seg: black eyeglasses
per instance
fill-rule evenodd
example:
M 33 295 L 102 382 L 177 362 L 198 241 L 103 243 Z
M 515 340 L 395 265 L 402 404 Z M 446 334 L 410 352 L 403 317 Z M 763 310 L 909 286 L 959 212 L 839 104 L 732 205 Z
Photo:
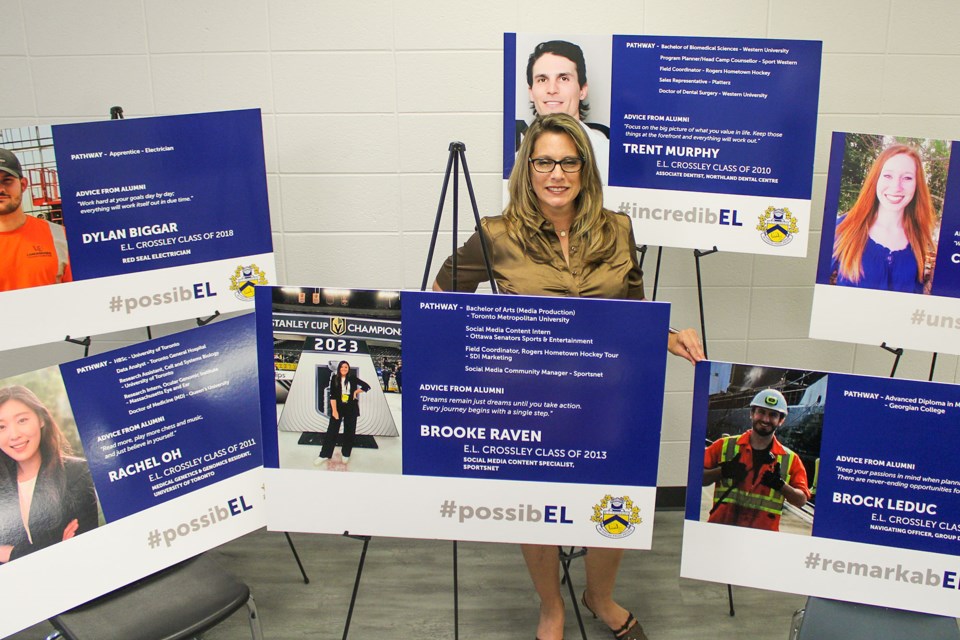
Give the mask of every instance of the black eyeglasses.
M 560 160 L 555 160 L 548 158 L 530 158 L 529 161 L 532 165 L 535 171 L 539 173 L 550 173 L 554 170 L 555 166 L 559 165 L 564 173 L 577 173 L 582 169 L 584 162 L 582 158 L 576 157 L 567 157 Z

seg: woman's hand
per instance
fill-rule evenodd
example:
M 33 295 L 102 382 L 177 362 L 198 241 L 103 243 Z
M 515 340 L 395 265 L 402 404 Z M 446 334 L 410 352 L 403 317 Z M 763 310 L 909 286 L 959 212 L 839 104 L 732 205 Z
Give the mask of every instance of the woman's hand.
M 673 354 L 684 358 L 694 364 L 706 358 L 698 335 L 694 329 L 685 329 L 675 333 L 670 333 L 668 337 L 668 351 Z
M 65 541 L 75 536 L 78 529 L 79 525 L 78 519 L 75 518 L 68 523 L 63 532 L 62 541 Z
M 363 391 L 362 389 L 358 388 L 354 391 L 353 397 L 355 401 Z
M 12 553 L 14 547 L 11 545 L 0 545 L 0 564 L 4 564 L 10 561 L 10 557 Z

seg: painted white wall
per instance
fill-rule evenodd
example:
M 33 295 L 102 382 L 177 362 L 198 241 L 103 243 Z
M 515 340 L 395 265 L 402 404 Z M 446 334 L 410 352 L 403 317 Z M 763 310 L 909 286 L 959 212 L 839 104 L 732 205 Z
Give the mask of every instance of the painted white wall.
M 960 138 L 960 4 L 953 0 L 804 0 L 613 0 L 591 5 L 569 1 L 488 0 L 470 3 L 445 0 L 362 0 L 350 3 L 321 0 L 0 0 L 4 27 L 0 45 L 0 127 L 104 119 L 112 105 L 123 105 L 127 117 L 258 107 L 262 110 L 274 241 L 283 283 L 382 288 L 419 287 L 450 140 L 463 140 L 482 214 L 497 213 L 500 201 L 501 45 L 503 31 L 550 31 L 558 32 L 687 35 L 821 39 L 824 44 L 811 251 L 805 260 L 718 254 L 703 259 L 709 355 L 717 359 L 888 375 L 893 357 L 878 348 L 807 339 L 831 130 L 890 132 L 923 137 Z M 672 358 L 668 375 L 659 485 L 685 485 L 693 368 Z M 695 268 L 690 252 L 667 249 L 658 299 L 672 301 L 674 326 L 698 326 Z M 59 344 L 0 353 L 0 377 L 79 357 L 80 347 Z M 907 352 L 897 375 L 926 379 L 931 354 Z M 94 354 L 146 337 L 143 330 L 95 338 Z M 958 381 L 958 358 L 946 355 L 937 361 L 936 380 Z M 437 260 L 449 253 L 450 235 L 440 243 Z M 156 328 L 155 335 L 185 328 L 191 323 Z M 470 211 L 465 192 L 460 211 Z M 463 220 L 464 238 L 473 221 Z

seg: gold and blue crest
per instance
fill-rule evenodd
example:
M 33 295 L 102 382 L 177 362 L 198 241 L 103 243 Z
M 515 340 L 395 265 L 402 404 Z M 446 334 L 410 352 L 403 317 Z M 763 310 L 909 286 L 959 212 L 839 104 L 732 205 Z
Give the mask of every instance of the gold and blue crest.
M 772 246 L 785 246 L 791 242 L 795 234 L 800 233 L 796 218 L 787 207 L 779 207 L 769 206 L 763 215 L 759 216 L 759 223 L 755 228 L 761 232 L 761 237 L 764 242 Z
M 606 537 L 616 539 L 628 537 L 636 530 L 636 525 L 641 523 L 642 519 L 639 514 L 640 510 L 632 501 L 629 496 L 613 496 L 606 494 L 600 503 L 594 506 L 591 521 L 597 523 L 597 532 Z
M 257 285 L 265 285 L 269 284 L 265 273 L 254 264 L 249 265 L 241 265 L 237 267 L 230 279 L 230 289 L 238 299 L 245 301 L 252 301 L 254 297 L 254 287 Z

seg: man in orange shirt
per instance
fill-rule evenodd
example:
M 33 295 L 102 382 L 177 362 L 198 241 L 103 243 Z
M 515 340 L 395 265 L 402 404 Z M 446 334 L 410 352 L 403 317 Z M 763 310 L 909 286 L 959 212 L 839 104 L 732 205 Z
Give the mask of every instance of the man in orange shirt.
M 707 522 L 726 524 L 778 531 L 784 500 L 799 508 L 805 505 L 810 496 L 805 469 L 799 457 L 776 439 L 774 433 L 785 421 L 788 411 L 786 400 L 780 392 L 773 389 L 766 389 L 757 393 L 750 404 L 751 430 L 741 435 L 719 438 L 706 448 L 704 456 L 703 486 L 715 484 L 713 505 Z
M 13 153 L 5 149 L 0 149 L 0 291 L 6 291 L 71 281 L 72 277 L 67 250 L 66 236 L 63 227 L 26 214 L 23 209 L 22 200 L 27 187 L 20 163 Z

